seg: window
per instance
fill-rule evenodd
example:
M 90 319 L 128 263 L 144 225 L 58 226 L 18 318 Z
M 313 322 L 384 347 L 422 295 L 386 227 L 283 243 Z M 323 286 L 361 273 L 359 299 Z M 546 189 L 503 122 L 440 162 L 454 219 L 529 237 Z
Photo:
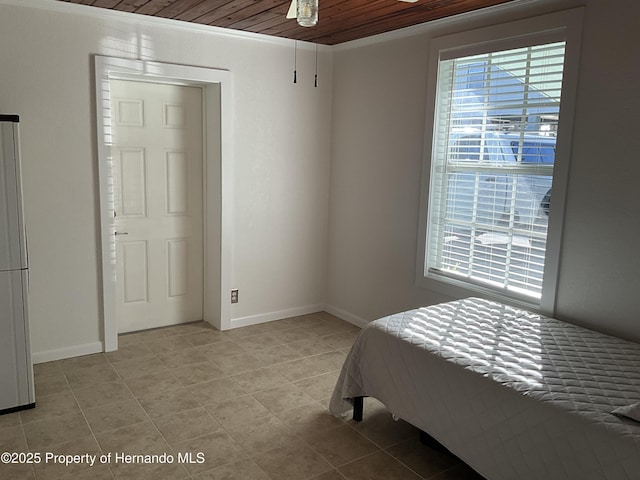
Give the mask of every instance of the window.
M 560 227 L 569 158 L 557 154 L 567 115 L 565 105 L 567 85 L 566 69 L 568 34 L 566 27 L 537 31 L 533 19 L 529 34 L 445 47 L 455 42 L 456 35 L 434 42 L 432 66 L 437 73 L 436 81 L 431 81 L 429 96 L 431 105 L 427 147 L 431 154 L 427 160 L 428 175 L 424 181 L 421 211 L 424 255 L 419 264 L 419 278 L 453 285 L 519 301 L 551 311 L 553 302 L 555 284 L 560 228 L 552 229 L 552 218 Z M 484 36 L 500 31 L 498 26 L 481 31 Z

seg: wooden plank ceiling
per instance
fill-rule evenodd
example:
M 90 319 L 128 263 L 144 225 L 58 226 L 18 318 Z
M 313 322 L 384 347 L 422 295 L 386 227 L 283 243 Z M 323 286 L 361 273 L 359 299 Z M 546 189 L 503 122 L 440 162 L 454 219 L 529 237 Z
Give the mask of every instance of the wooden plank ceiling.
M 333 45 L 454 15 L 514 0 L 419 0 L 415 3 L 408 3 L 396 0 L 319 0 L 319 19 L 316 27 L 299 27 L 295 19 L 285 19 L 291 0 L 59 0 L 67 2 L 190 22 L 324 44 Z

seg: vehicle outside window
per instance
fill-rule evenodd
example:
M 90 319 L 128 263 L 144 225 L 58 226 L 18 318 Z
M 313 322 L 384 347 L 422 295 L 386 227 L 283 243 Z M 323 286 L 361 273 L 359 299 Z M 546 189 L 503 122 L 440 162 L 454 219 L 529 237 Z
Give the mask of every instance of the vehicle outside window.
M 510 275 L 516 279 L 520 276 L 530 282 L 534 278 L 542 282 L 555 149 L 555 136 L 523 135 L 504 132 L 467 132 L 451 134 L 448 148 L 446 202 L 444 227 L 443 258 L 445 267 L 466 275 L 466 269 L 473 268 L 475 276 L 492 280 L 503 276 L 505 258 L 509 258 Z M 469 262 L 470 253 L 474 259 L 473 264 Z
M 447 218 L 465 222 L 474 220 L 482 224 L 512 226 L 532 224 L 546 227 L 551 193 L 552 171 L 548 168 L 553 166 L 555 154 L 555 137 L 526 136 L 498 133 L 466 133 L 452 136 L 449 157 L 449 165 L 450 169 L 447 205 Z

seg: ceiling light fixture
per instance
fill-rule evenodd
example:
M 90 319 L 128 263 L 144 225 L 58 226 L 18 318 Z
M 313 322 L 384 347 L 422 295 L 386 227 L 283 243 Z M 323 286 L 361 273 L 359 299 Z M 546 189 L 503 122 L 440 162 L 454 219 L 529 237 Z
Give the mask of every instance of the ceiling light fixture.
M 316 25 L 318 21 L 318 0 L 292 0 L 286 17 L 288 19 L 296 18 L 299 25 L 305 27 L 312 27 Z M 419 0 L 398 0 L 407 3 L 415 3 Z
M 318 20 L 318 0 L 292 0 L 289 10 L 287 14 L 287 18 L 296 18 L 299 25 L 305 27 L 312 27 L 316 25 Z

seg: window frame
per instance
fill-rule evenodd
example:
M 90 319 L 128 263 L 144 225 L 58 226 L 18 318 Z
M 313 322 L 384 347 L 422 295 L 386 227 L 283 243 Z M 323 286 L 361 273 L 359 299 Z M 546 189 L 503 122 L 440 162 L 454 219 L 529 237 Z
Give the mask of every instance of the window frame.
M 418 243 L 416 265 L 416 285 L 455 298 L 461 298 L 476 295 L 520 306 L 552 316 L 555 311 L 564 215 L 569 174 L 576 93 L 578 82 L 581 31 L 583 8 L 572 9 L 434 38 L 430 43 L 428 63 L 427 94 L 423 167 L 420 197 Z M 535 299 L 517 295 L 509 296 L 490 287 L 468 282 L 464 280 L 428 271 L 428 249 L 429 207 L 432 159 L 436 145 L 434 143 L 434 128 L 437 123 L 436 110 L 440 61 L 494 51 L 523 47 L 536 43 L 549 43 L 562 40 L 566 42 L 559 123 L 556 140 L 556 150 L 553 179 L 553 205 L 549 212 L 547 240 L 541 299 L 537 303 Z

